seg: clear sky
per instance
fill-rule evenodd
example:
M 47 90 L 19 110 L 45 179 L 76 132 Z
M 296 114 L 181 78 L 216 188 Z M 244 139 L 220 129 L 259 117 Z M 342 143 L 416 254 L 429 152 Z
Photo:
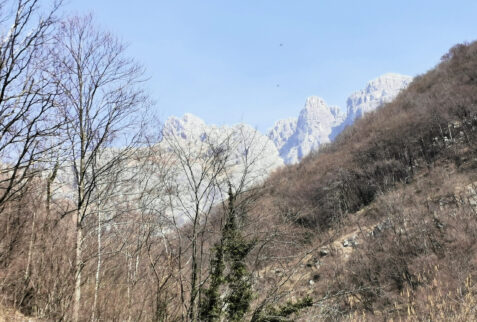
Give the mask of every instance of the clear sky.
M 189 111 L 209 123 L 226 124 L 246 122 L 265 132 L 278 119 L 296 116 L 303 105 L 307 96 L 316 95 L 323 97 L 328 103 L 344 107 L 346 98 L 354 91 L 363 88 L 367 81 L 387 72 L 395 72 L 414 76 L 425 72 L 439 62 L 441 56 L 455 43 L 477 40 L 477 0 L 445 0 L 424 1 L 416 0 L 383 1 L 351 0 L 346 1 L 304 0 L 69 0 L 66 10 L 73 13 L 93 13 L 101 27 L 113 32 L 130 45 L 129 53 L 145 66 L 150 77 L 147 87 L 156 104 L 156 109 L 163 120 L 171 115 L 180 116 Z

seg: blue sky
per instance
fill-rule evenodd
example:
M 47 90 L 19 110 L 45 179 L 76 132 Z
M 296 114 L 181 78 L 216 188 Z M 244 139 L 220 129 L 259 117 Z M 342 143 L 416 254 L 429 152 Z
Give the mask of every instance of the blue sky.
M 162 120 L 171 115 L 181 115 L 187 112 L 195 114 L 209 123 L 226 124 L 246 122 L 265 132 L 278 119 L 296 116 L 303 105 L 307 96 L 316 95 L 323 97 L 328 103 L 344 107 L 346 98 L 354 91 L 363 88 L 367 81 L 387 72 L 395 72 L 414 76 L 425 72 L 439 62 L 441 56 L 454 44 L 477 39 L 477 1 L 427 1 L 407 0 L 393 1 L 245 0 L 134 0 L 70 0 L 65 9 L 71 13 L 93 13 L 100 26 L 114 33 L 130 45 L 128 53 L 145 66 L 150 79 L 147 87 L 156 104 L 157 111 Z

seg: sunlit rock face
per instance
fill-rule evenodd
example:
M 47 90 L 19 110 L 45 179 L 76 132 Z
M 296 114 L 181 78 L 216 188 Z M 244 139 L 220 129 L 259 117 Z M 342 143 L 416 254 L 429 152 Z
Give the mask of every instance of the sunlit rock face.
M 400 91 L 406 88 L 412 80 L 412 77 L 404 75 L 388 73 L 370 81 L 365 88 L 352 94 L 347 100 L 347 115 L 344 123 L 346 126 L 352 124 L 354 120 L 361 117 L 366 113 L 376 110 L 380 106 L 393 100 L 398 95 Z
M 304 107 L 301 111 L 297 120 L 290 119 L 277 122 L 269 135 L 279 150 L 281 156 L 285 163 L 296 163 L 311 151 L 319 148 L 322 144 L 330 142 L 330 137 L 335 127 L 343 122 L 345 116 L 337 106 L 328 106 L 322 98 L 316 96 L 312 96 L 307 99 Z
M 200 213 L 207 213 L 210 208 L 226 198 L 229 187 L 236 191 L 243 191 L 256 184 L 263 182 L 271 172 L 284 164 L 274 144 L 269 138 L 247 124 L 238 124 L 231 126 L 223 126 L 207 125 L 199 118 L 190 114 L 186 114 L 181 118 L 171 117 L 165 122 L 163 130 L 163 140 L 158 146 L 163 151 L 163 156 L 169 160 L 172 167 L 170 180 L 178 192 L 170 197 L 170 202 L 175 210 L 173 215 L 177 223 L 183 223 L 194 216 L 195 209 L 200 209 Z M 195 198 L 195 194 L 191 190 L 191 182 L 197 183 L 198 195 L 202 196 L 200 200 Z M 214 184 L 209 186 L 208 181 L 213 179 Z
M 161 144 L 164 149 L 170 149 L 169 145 L 172 143 L 181 145 L 187 151 L 191 153 L 197 152 L 198 149 L 206 150 L 210 147 L 219 147 L 228 150 L 228 169 L 231 169 L 229 174 L 236 182 L 244 171 L 244 167 L 248 167 L 247 172 L 248 180 L 247 184 L 252 184 L 264 179 L 269 173 L 284 164 L 273 142 L 266 136 L 247 124 L 237 124 L 230 126 L 224 126 L 208 125 L 201 119 L 191 114 L 186 114 L 181 118 L 172 116 L 165 122 L 163 131 L 165 138 Z M 175 142 L 170 142 L 172 137 Z
M 221 126 L 209 125 L 199 118 L 191 114 L 186 114 L 181 118 L 173 116 L 168 119 L 165 124 L 165 130 L 182 139 L 184 143 L 191 145 L 202 142 L 207 138 L 214 138 L 217 142 L 233 133 L 246 133 L 257 141 L 254 145 L 266 147 L 263 161 L 258 165 L 273 169 L 283 163 L 290 164 L 298 162 L 312 151 L 319 149 L 321 145 L 331 142 L 347 126 L 351 125 L 356 119 L 386 103 L 394 99 L 401 90 L 407 87 L 412 80 L 410 76 L 388 73 L 368 82 L 364 88 L 350 95 L 346 102 L 346 113 L 339 106 L 329 106 L 324 99 L 317 96 L 308 97 L 303 108 L 297 118 L 290 118 L 277 121 L 266 137 L 248 125 L 242 124 L 231 126 Z M 274 144 L 274 148 L 270 147 L 270 142 Z
M 298 119 L 296 118 L 290 118 L 277 121 L 274 126 L 270 131 L 268 135 L 275 145 L 279 151 L 283 148 L 289 139 L 295 132 L 297 127 L 297 123 Z
M 361 117 L 365 114 L 376 109 L 383 104 L 394 99 L 401 90 L 407 87 L 412 80 L 412 77 L 398 74 L 385 74 L 367 83 L 365 88 L 352 94 L 347 101 L 347 110 L 345 114 L 338 106 L 328 106 L 324 100 L 320 97 L 312 96 L 307 99 L 304 107 L 300 112 L 298 119 L 291 118 L 277 121 L 275 125 L 268 135 L 279 151 L 281 158 L 288 164 L 296 163 L 312 151 L 316 150 L 322 145 L 330 142 L 347 126 L 352 124 L 356 119 Z

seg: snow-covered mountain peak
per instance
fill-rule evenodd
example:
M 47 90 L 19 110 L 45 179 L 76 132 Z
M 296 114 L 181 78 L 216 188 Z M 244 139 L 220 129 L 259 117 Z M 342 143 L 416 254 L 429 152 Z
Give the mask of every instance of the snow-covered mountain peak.
M 182 118 L 183 122 L 190 124 L 205 124 L 203 120 L 196 116 L 190 113 L 185 113 Z

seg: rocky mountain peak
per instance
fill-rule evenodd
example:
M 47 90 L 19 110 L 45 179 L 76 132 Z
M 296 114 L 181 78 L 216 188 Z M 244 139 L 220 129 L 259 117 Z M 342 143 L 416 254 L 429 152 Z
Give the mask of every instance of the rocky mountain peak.
M 383 104 L 388 102 L 395 98 L 400 91 L 408 86 L 412 80 L 412 77 L 393 73 L 388 73 L 368 82 L 365 88 L 350 95 L 347 101 L 347 116 L 344 124 L 347 126 L 353 123 L 356 118 L 360 118 L 366 113 L 374 110 Z
M 200 137 L 205 131 L 206 125 L 204 121 L 198 117 L 189 113 L 185 113 L 181 118 L 174 116 L 169 117 L 164 124 L 164 132 L 166 133 L 173 134 L 177 137 L 181 137 L 183 139 L 188 139 Z
M 389 89 L 394 91 L 396 88 L 400 88 L 404 85 L 408 85 L 412 81 L 412 77 L 410 76 L 394 73 L 386 73 L 368 82 L 366 88 L 366 92 L 370 93 L 370 92 Z
M 276 122 L 273 128 L 269 131 L 268 136 L 273 143 L 274 143 L 278 150 L 281 150 L 286 143 L 289 138 L 295 133 L 298 119 L 296 118 L 289 118 L 287 119 L 283 119 Z
M 314 109 L 321 108 L 326 109 L 327 107 L 325 100 L 323 98 L 316 96 L 311 96 L 306 99 L 304 110 L 305 109 Z
M 249 167 L 248 171 L 252 174 L 254 182 L 263 179 L 267 174 L 283 164 L 283 162 L 274 143 L 267 137 L 249 125 L 245 124 L 237 124 L 229 126 L 219 126 L 206 124 L 203 120 L 192 114 L 187 113 L 180 117 L 172 116 L 167 119 L 164 125 L 164 136 L 167 138 L 161 143 L 166 151 L 171 151 L 170 142 L 186 147 L 186 151 L 199 153 L 209 148 L 209 144 L 219 146 L 226 142 L 231 150 L 229 158 L 229 162 L 233 164 L 234 171 L 229 174 L 233 180 L 238 182 L 243 171 L 243 167 Z M 249 162 L 254 164 L 245 164 L 245 162 Z
M 368 82 L 365 88 L 350 95 L 347 101 L 347 111 L 345 114 L 339 106 L 328 106 L 323 98 L 316 96 L 311 96 L 306 99 L 304 108 L 300 111 L 298 119 L 290 119 L 277 121 L 274 127 L 269 133 L 269 138 L 273 141 L 285 163 L 296 163 L 307 154 L 313 150 L 318 149 L 320 145 L 331 141 L 347 126 L 352 124 L 356 118 L 362 117 L 366 113 L 374 110 L 383 104 L 390 101 L 403 89 L 407 87 L 412 80 L 412 77 L 393 73 L 387 73 L 376 78 Z
M 364 88 L 351 94 L 346 102 L 346 114 L 339 106 L 329 106 L 323 98 L 316 96 L 311 96 L 307 98 L 304 105 L 297 118 L 290 118 L 277 121 L 266 137 L 260 134 L 260 144 L 268 143 L 264 141 L 270 141 L 278 151 L 281 158 L 285 163 L 295 163 L 299 161 L 310 152 L 317 149 L 323 144 L 331 142 L 345 127 L 352 124 L 356 119 L 390 101 L 403 89 L 407 87 L 412 80 L 412 77 L 393 73 L 387 73 L 368 82 Z M 246 131 L 251 133 L 257 131 L 242 124 L 229 127 L 220 127 L 206 124 L 203 120 L 192 114 L 187 113 L 180 118 L 172 116 L 165 122 L 164 129 L 165 133 L 169 132 L 189 143 L 203 141 L 205 137 L 227 135 L 236 130 L 243 131 L 246 127 Z M 273 156 L 270 161 L 275 164 L 279 164 Z M 272 156 L 278 155 L 273 151 L 268 151 Z M 238 126 L 242 126 L 239 130 Z
M 274 128 L 270 131 L 269 136 L 279 150 L 281 156 L 286 163 L 295 163 L 311 151 L 318 148 L 321 144 L 329 142 L 329 138 L 332 133 L 334 127 L 342 122 L 343 118 L 343 114 L 338 106 L 328 106 L 324 99 L 316 96 L 307 97 L 304 107 L 300 112 L 298 119 L 289 119 L 276 122 Z
M 305 106 L 300 112 L 298 120 L 298 123 L 305 126 L 313 126 L 315 122 L 321 123 L 325 122 L 325 123 L 334 121 L 334 114 L 331 112 L 340 108 L 335 106 L 329 107 L 326 103 L 322 98 L 315 96 L 311 96 L 306 99 Z

